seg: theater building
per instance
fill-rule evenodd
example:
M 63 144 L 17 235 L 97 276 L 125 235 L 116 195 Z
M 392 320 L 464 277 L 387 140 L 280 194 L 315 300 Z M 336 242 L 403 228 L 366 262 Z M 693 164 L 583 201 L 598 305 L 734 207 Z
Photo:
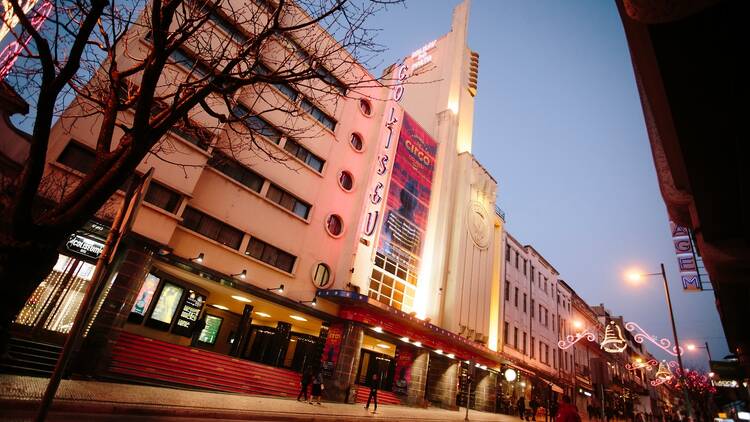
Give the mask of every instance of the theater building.
M 377 373 L 382 402 L 495 410 L 504 361 L 499 352 L 503 259 L 503 218 L 496 206 L 497 182 L 471 153 L 474 98 L 477 93 L 478 54 L 467 48 L 468 3 L 455 8 L 450 32 L 418 49 L 387 71 L 389 84 L 362 88 L 343 96 L 316 97 L 312 91 L 290 86 L 273 86 L 240 95 L 237 108 L 247 119 L 211 130 L 173 128 L 161 148 L 141 162 L 136 172 L 152 176 L 132 228 L 107 270 L 105 282 L 72 371 L 96 377 L 254 394 L 295 396 L 303 368 L 319 367 L 326 379 L 326 396 L 332 400 L 360 401 Z M 59 343 L 70 328 L 112 220 L 124 195 L 124 189 L 63 247 L 55 271 L 39 287 L 16 320 L 16 337 Z M 52 130 L 46 175 L 74 182 L 93 168 L 97 115 L 82 116 L 87 103 L 75 99 Z M 242 132 L 250 132 L 282 161 L 258 159 L 252 150 L 231 150 Z M 203 65 L 186 51 L 176 58 L 168 77 L 184 78 Z M 213 14 L 208 21 L 231 42 L 244 36 L 243 28 L 232 26 L 225 15 Z M 320 64 L 329 81 L 374 78 L 359 64 L 339 73 Z M 145 54 L 149 47 L 149 35 L 134 30 L 128 54 Z M 301 110 L 294 125 L 302 131 L 293 136 L 284 129 L 290 115 L 281 112 L 285 105 Z M 218 123 L 199 111 L 190 117 L 196 127 L 216 128 Z M 303 57 L 304 42 L 290 38 L 282 43 Z M 321 28 L 315 28 L 318 42 L 337 42 Z M 275 111 L 256 110 L 260 97 Z M 120 118 L 132 118 L 128 110 Z

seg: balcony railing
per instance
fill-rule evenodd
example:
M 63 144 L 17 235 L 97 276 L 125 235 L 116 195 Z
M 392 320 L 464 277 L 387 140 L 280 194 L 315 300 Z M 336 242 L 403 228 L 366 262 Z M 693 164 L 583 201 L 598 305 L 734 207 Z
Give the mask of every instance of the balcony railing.
M 506 222 L 506 215 L 505 213 L 499 206 L 495 205 L 495 211 L 498 216 L 504 221 L 502 222 Z

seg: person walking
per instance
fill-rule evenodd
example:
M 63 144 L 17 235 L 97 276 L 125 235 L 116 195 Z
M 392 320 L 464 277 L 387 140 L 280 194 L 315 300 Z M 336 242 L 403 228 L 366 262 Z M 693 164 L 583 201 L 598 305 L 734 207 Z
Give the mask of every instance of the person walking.
M 300 398 L 304 396 L 304 401 L 308 401 L 308 387 L 312 380 L 312 368 L 308 366 L 303 372 L 301 379 L 301 388 L 296 401 L 300 401 Z
M 524 418 L 525 408 L 525 399 L 522 395 L 517 401 L 516 404 L 517 411 L 521 420 L 525 419 Z
M 539 404 L 533 396 L 529 403 L 529 405 L 531 409 L 531 420 L 535 421 L 536 414 L 539 407 Z
M 317 404 L 321 406 L 321 397 L 324 386 L 322 378 L 322 374 L 320 370 L 316 370 L 314 375 L 312 379 L 312 390 L 310 399 L 309 404 L 313 404 L 313 402 L 317 397 Z
M 369 407 L 372 399 L 374 404 L 374 408 L 373 413 L 376 413 L 377 409 L 377 393 L 379 381 L 379 377 L 377 373 L 372 375 L 370 386 L 370 390 L 365 408 L 369 410 Z
M 549 414 L 550 421 L 555 421 L 559 408 L 557 401 L 553 401 L 550 405 Z
M 576 407 L 571 404 L 571 398 L 565 394 L 562 398 L 562 403 L 560 403 L 558 412 L 556 416 L 556 422 L 581 422 L 581 418 Z

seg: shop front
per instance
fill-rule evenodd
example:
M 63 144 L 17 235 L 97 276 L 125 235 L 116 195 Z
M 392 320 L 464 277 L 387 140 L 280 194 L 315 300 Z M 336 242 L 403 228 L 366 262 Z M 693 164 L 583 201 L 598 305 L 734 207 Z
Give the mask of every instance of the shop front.
M 97 313 L 81 351 L 82 364 L 77 368 L 94 368 L 92 375 L 136 380 L 144 382 L 205 388 L 223 391 L 286 396 L 296 395 L 301 374 L 306 368 L 319 369 L 322 348 L 331 322 L 329 314 L 285 297 L 282 289 L 261 289 L 238 279 L 217 273 L 198 264 L 169 255 L 159 255 L 131 245 L 99 301 Z
M 356 292 L 335 290 L 318 292 L 318 297 L 340 304 L 339 317 L 347 322 L 332 325 L 323 354 L 323 368 L 329 368 L 327 375 L 342 399 L 363 400 L 371 385 L 372 375 L 377 373 L 379 396 L 398 404 L 426 406 L 430 405 L 452 409 L 466 405 L 467 399 L 471 408 L 494 412 L 499 363 L 499 355 L 483 346 Z
M 79 230 L 72 234 L 60 248 L 58 258 L 51 273 L 43 280 L 32 294 L 14 321 L 13 336 L 58 344 L 63 344 L 66 334 L 70 331 L 87 287 L 91 281 L 97 260 L 103 249 L 109 228 L 102 224 L 90 220 Z

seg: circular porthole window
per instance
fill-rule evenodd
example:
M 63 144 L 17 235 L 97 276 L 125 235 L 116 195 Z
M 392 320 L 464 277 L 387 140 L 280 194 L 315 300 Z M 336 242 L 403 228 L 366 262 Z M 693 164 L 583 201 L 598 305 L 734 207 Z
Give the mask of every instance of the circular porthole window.
M 352 133 L 350 140 L 350 144 L 353 148 L 355 151 L 360 152 L 363 150 L 363 141 L 360 135 L 356 134 L 357 133 Z
M 339 184 L 343 190 L 348 192 L 352 190 L 354 181 L 352 174 L 348 171 L 344 170 L 339 173 Z
M 312 279 L 313 283 L 317 289 L 325 289 L 329 288 L 332 284 L 333 279 L 331 272 L 330 267 L 324 263 L 321 262 L 316 265 L 313 272 Z
M 340 216 L 334 214 L 330 214 L 326 220 L 326 229 L 329 234 L 334 237 L 339 237 L 343 232 L 343 221 Z
M 363 98 L 359 100 L 360 111 L 366 116 L 370 117 L 372 112 L 371 103 L 367 100 Z

